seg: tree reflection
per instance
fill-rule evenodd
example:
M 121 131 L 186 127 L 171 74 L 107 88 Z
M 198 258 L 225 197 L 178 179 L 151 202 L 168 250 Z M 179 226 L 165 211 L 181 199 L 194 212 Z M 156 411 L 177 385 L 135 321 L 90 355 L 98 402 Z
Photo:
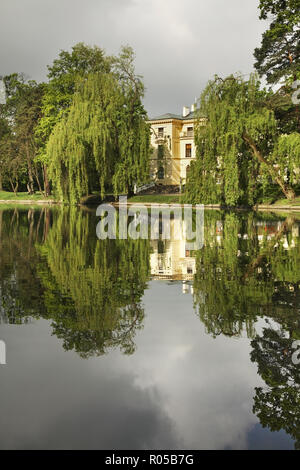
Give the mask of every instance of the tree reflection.
M 295 441 L 295 447 L 300 449 L 300 366 L 293 364 L 292 357 L 293 352 L 292 345 L 293 341 L 300 338 L 300 297 L 299 292 L 300 264 L 299 223 L 290 216 L 278 223 L 269 217 L 256 221 L 253 215 L 245 216 L 240 214 L 212 213 L 207 214 L 205 223 L 206 247 L 197 254 L 197 271 L 194 282 L 194 300 L 197 313 L 204 324 L 208 333 L 214 335 L 239 336 L 244 330 L 252 339 L 251 361 L 256 362 L 258 366 L 258 372 L 265 382 L 265 387 L 256 387 L 255 392 L 253 412 L 257 414 L 263 427 L 268 427 L 272 431 L 285 430 Z M 269 325 L 260 337 L 255 331 L 254 325 L 258 317 L 265 317 Z
M 43 308 L 42 295 L 43 290 L 40 281 L 36 275 L 35 267 L 39 261 L 39 257 L 37 252 L 34 247 L 35 243 L 42 240 L 45 236 L 47 218 L 50 216 L 45 214 L 46 208 L 40 211 L 36 211 L 32 209 L 26 210 L 13 209 L 15 210 L 0 210 L 0 320 L 3 322 L 15 323 L 16 324 L 30 321 L 30 317 L 35 316 Z
M 65 349 L 74 349 L 84 357 L 97 354 L 103 354 L 113 347 L 119 346 L 124 353 L 129 354 L 135 350 L 133 339 L 136 331 L 142 327 L 144 316 L 141 300 L 148 280 L 149 264 L 149 248 L 147 240 L 98 240 L 95 233 L 96 219 L 89 213 L 72 209 L 66 209 L 61 211 L 44 244 L 40 248 L 40 252 L 47 258 L 48 271 L 40 269 L 38 273 L 43 285 L 47 288 L 45 298 L 46 311 L 53 322 L 54 333 L 63 340 Z
M 205 326 L 208 333 L 214 336 L 221 334 L 229 336 L 239 336 L 245 329 L 249 337 L 255 337 L 255 330 L 254 325 L 258 317 L 265 316 L 273 317 L 280 314 L 286 305 L 289 309 L 294 308 L 290 303 L 291 293 L 297 293 L 300 268 L 300 246 L 298 237 L 292 236 L 291 232 L 294 227 L 299 231 L 299 226 L 294 224 L 294 219 L 289 218 L 279 223 L 271 218 L 259 220 L 252 214 L 218 213 L 210 212 L 205 214 L 205 247 L 197 253 L 196 264 L 196 273 L 194 279 L 194 303 L 197 314 Z
M 262 336 L 257 336 L 251 343 L 253 350 L 251 354 L 251 360 L 257 363 L 258 367 L 258 372 L 266 383 L 265 387 L 257 387 L 255 391 L 253 412 L 256 413 L 263 427 L 267 427 L 272 431 L 277 431 L 284 429 L 295 441 L 295 448 L 300 450 L 300 373 L 299 364 L 294 364 L 291 357 L 293 352 L 292 345 L 294 339 L 286 336 L 286 330 L 283 329 L 265 328 Z M 298 326 L 295 336 L 300 337 L 300 319 L 298 318 Z
M 0 314 L 3 320 L 12 323 L 28 322 L 32 317 L 49 319 L 55 336 L 61 339 L 66 350 L 74 350 L 83 358 L 104 354 L 114 348 L 119 348 L 124 354 L 131 354 L 135 349 L 134 339 L 137 331 L 143 327 L 144 315 L 142 300 L 150 274 L 150 240 L 98 240 L 96 236 L 97 219 L 92 212 L 71 208 L 56 207 L 52 209 L 30 210 L 17 209 L 0 211 Z M 252 340 L 251 360 L 256 363 L 265 386 L 255 389 L 254 410 L 262 424 L 274 431 L 283 429 L 295 439 L 297 449 L 300 444 L 299 402 L 299 366 L 291 361 L 293 340 L 300 339 L 300 263 L 299 222 L 292 217 L 281 217 L 269 215 L 258 216 L 254 214 L 205 211 L 205 247 L 196 253 L 185 254 L 196 258 L 193 288 L 196 313 L 204 324 L 207 332 L 212 335 L 240 336 L 244 331 Z M 268 323 L 260 335 L 254 330 L 258 318 L 264 318 Z M 157 258 L 166 250 L 165 244 L 158 243 Z M 183 262 L 181 246 L 176 246 L 178 261 Z
M 9 270 L 1 274 L 2 306 L 10 322 L 17 315 L 21 317 L 32 316 L 51 320 L 54 334 L 63 340 L 63 347 L 68 350 L 73 349 L 83 357 L 103 354 L 112 348 L 119 347 L 123 353 L 130 354 L 135 350 L 134 337 L 137 330 L 143 327 L 144 312 L 141 301 L 147 283 L 149 271 L 149 245 L 147 240 L 105 240 L 99 241 L 96 237 L 96 219 L 93 214 L 75 209 L 60 208 L 51 211 L 52 222 L 49 218 L 49 210 L 37 211 L 26 220 L 26 211 L 20 216 L 19 211 L 5 211 L 2 217 L 6 225 L 2 231 L 3 242 L 1 245 L 4 262 L 1 267 L 8 266 Z M 10 291 L 14 311 L 8 308 L 7 296 Z M 20 247 L 20 251 L 16 253 L 15 244 Z M 26 254 L 25 260 L 23 254 L 24 250 Z M 5 257 L 9 258 L 5 264 Z

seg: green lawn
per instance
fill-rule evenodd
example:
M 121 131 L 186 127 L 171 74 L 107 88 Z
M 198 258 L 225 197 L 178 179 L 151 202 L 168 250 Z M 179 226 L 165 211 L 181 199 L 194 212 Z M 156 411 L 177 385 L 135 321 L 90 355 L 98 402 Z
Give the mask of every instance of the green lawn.
M 275 202 L 273 205 L 279 205 L 296 206 L 300 206 L 300 196 L 298 196 L 292 201 L 288 201 L 290 200 L 283 198 L 285 199 L 280 199 L 276 201 Z
M 161 204 L 165 203 L 170 204 L 178 203 L 182 203 L 183 195 L 155 194 L 151 194 L 149 195 L 138 195 L 128 198 L 128 202 L 135 203 L 157 203 Z M 34 195 L 30 195 L 26 192 L 18 192 L 16 196 L 13 192 L 0 191 L 0 200 L 10 201 L 13 200 L 23 201 L 21 200 L 43 201 L 41 200 L 49 201 L 49 199 L 53 200 L 54 198 L 52 196 L 49 198 L 45 198 L 40 192 L 36 192 Z M 272 204 L 269 200 L 261 204 L 276 206 L 300 206 L 300 195 L 295 198 L 296 199 L 292 202 L 286 199 L 279 199 Z M 102 203 L 101 199 L 99 195 L 91 195 L 81 201 L 84 203 Z
M 166 203 L 170 204 L 175 203 L 182 203 L 183 195 L 154 194 L 152 195 L 137 195 L 132 197 L 128 199 L 128 202 L 147 203 Z M 287 206 L 296 206 L 300 205 L 300 196 L 297 196 L 293 202 L 286 199 L 280 199 L 272 204 L 271 200 L 263 202 L 262 204 L 273 206 L 277 205 L 282 206 L 286 205 Z
M 159 204 L 168 203 L 166 204 L 181 203 L 182 201 L 182 196 L 180 195 L 157 194 L 152 194 L 154 195 L 137 195 L 132 197 L 128 199 L 128 202 L 147 203 L 161 203 Z
M 46 200 L 43 195 L 39 192 L 37 192 L 33 195 L 30 195 L 26 192 L 19 192 L 16 194 L 12 193 L 14 192 L 0 191 L 0 200 L 5 200 L 9 201 L 10 200 L 34 200 L 32 201 L 39 200 Z

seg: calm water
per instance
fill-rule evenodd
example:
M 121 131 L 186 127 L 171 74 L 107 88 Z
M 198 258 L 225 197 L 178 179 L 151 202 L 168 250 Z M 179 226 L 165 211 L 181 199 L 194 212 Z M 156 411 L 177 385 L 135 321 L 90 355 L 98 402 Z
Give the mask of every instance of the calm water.
M 300 447 L 300 365 L 293 361 L 293 344 L 300 336 L 300 216 L 239 214 L 209 211 L 205 212 L 205 246 L 198 252 L 187 250 L 184 241 L 97 240 L 95 210 L 63 209 L 0 209 L 0 338 L 6 345 L 6 365 L 0 365 L 0 448 L 7 449 L 71 448 L 140 449 L 164 448 L 213 449 L 291 449 Z

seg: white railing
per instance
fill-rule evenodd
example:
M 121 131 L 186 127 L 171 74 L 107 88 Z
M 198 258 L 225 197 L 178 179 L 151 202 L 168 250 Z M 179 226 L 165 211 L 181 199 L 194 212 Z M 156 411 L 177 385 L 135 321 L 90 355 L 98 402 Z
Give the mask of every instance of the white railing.
M 134 194 L 137 194 L 145 190 L 149 189 L 154 186 L 155 186 L 155 183 L 154 182 L 150 182 L 152 183 L 145 184 L 141 186 L 138 187 L 135 183 L 134 188 Z
M 180 131 L 180 136 L 181 138 L 186 137 L 188 137 L 193 138 L 194 136 L 194 131 L 182 131 L 181 133 Z

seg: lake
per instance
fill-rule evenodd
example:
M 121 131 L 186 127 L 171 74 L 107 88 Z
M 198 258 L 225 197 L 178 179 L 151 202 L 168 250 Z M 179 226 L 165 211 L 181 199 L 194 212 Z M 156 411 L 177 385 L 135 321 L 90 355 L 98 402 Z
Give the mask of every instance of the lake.
M 113 239 L 99 240 L 96 235 L 96 208 L 83 209 L 62 207 L 44 208 L 0 208 L 0 337 L 4 364 L 0 365 L 0 448 L 6 449 L 300 449 L 300 366 L 297 354 L 300 336 L 300 214 L 204 211 L 204 246 L 197 250 L 188 249 L 184 240 Z

